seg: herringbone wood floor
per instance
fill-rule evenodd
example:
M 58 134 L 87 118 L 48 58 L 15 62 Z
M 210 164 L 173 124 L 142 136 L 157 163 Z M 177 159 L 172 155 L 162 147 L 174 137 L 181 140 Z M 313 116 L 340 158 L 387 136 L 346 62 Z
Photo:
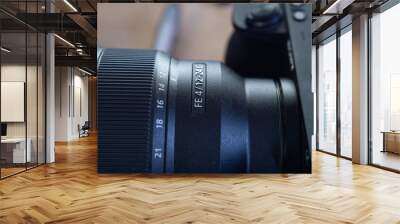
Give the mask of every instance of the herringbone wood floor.
M 216 175 L 182 176 L 126 175 L 99 175 L 96 171 L 96 146 L 95 137 L 65 144 L 57 144 L 56 163 L 40 167 L 7 179 L 0 181 L 0 223 L 154 223 L 364 223 L 400 223 L 400 175 L 368 166 L 353 165 L 348 161 L 317 152 L 313 152 L 313 175 Z

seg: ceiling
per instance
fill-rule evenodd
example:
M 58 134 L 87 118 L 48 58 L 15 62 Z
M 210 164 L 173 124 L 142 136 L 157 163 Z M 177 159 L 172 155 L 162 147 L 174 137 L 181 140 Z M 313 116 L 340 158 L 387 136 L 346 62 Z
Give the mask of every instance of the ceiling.
M 79 66 L 88 70 L 95 72 L 96 68 L 96 56 L 97 22 L 96 11 L 97 1 L 93 0 L 29 0 L 25 1 L 17 0 L 1 0 L 0 5 L 0 21 L 2 33 L 2 45 L 13 50 L 4 58 L 12 59 L 24 58 L 27 54 L 27 58 L 31 58 L 31 54 L 35 55 L 37 48 L 33 43 L 30 43 L 32 38 L 38 34 L 35 33 L 51 32 L 56 34 L 55 43 L 56 65 L 62 65 Z M 32 32 L 36 35 L 29 35 L 25 38 L 25 32 Z M 26 39 L 28 44 L 24 43 Z
M 313 3 L 313 22 L 312 26 L 313 38 L 314 43 L 330 35 L 335 32 L 337 28 L 342 28 L 347 25 L 351 24 L 352 18 L 358 16 L 363 13 L 374 10 L 376 8 L 387 2 L 389 0 L 311 0 L 307 2 Z
M 14 54 L 24 54 L 25 39 L 23 38 L 25 30 L 43 32 L 55 32 L 60 38 L 55 38 L 56 50 L 56 63 L 59 65 L 68 65 L 85 67 L 90 70 L 96 70 L 97 15 L 97 3 L 126 2 L 139 2 L 136 0 L 40 0 L 1 0 L 0 5 L 0 22 L 4 40 L 2 43 L 9 43 L 9 48 L 14 48 Z M 313 22 L 312 26 L 313 38 L 318 36 L 338 21 L 348 15 L 354 16 L 361 12 L 379 6 L 388 0 L 309 0 L 299 1 L 289 0 L 285 2 L 300 2 L 311 3 L 313 8 Z M 28 44 L 28 52 L 33 52 L 34 44 Z M 269 2 L 283 2 L 280 0 L 270 0 Z

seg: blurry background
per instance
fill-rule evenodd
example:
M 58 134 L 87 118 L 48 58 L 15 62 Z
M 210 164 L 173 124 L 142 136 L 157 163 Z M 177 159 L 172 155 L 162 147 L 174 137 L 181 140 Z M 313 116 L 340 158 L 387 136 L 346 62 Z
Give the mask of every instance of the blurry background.
M 179 4 L 178 9 L 180 11 L 179 26 L 172 55 L 178 58 L 201 60 L 224 60 L 225 48 L 228 42 L 230 35 L 233 30 L 231 19 L 233 4 L 212 3 L 208 4 L 201 3 L 197 4 Z M 134 4 L 127 4 L 103 3 L 98 5 L 97 27 L 98 41 L 98 47 L 103 48 L 153 48 L 153 44 L 156 39 L 159 26 L 162 21 L 164 9 L 170 4 L 152 4 L 148 3 Z

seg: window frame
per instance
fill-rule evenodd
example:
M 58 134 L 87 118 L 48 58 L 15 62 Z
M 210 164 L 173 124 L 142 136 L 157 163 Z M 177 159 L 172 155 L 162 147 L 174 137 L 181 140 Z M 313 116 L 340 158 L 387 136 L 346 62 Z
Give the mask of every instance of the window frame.
M 368 11 L 368 17 L 367 24 L 368 22 L 367 41 L 368 39 L 367 47 L 368 45 L 367 61 L 368 69 L 367 67 L 368 87 L 368 112 L 367 110 L 368 116 L 368 122 L 367 126 L 368 138 L 368 165 L 396 173 L 400 173 L 400 169 L 396 169 L 375 163 L 373 161 L 373 138 L 372 121 L 373 117 L 372 110 L 372 95 L 373 91 L 372 84 L 372 75 L 373 77 L 372 71 L 373 69 L 372 64 L 373 64 L 372 60 L 372 56 L 373 52 L 372 49 L 373 45 L 372 40 L 373 42 L 372 33 L 372 20 L 375 14 L 381 14 L 390 9 L 400 4 L 400 0 L 388 0 L 383 4 L 375 8 Z
M 342 155 L 341 148 L 341 126 L 340 109 L 341 99 L 340 95 L 341 74 L 340 59 L 341 61 L 340 48 L 340 42 L 341 36 L 348 32 L 352 32 L 352 24 L 353 23 L 349 22 L 339 29 L 338 27 L 335 32 L 328 36 L 323 39 L 319 40 L 316 45 L 316 91 L 316 126 L 316 150 L 318 151 L 349 160 L 353 158 Z M 319 126 L 319 108 L 320 100 L 319 85 L 320 81 L 319 64 L 319 52 L 318 50 L 321 44 L 330 42 L 331 41 L 336 41 L 336 103 L 336 149 L 335 153 L 330 152 L 321 148 L 320 149 L 319 137 L 320 133 Z M 336 27 L 336 24 L 332 25 Z M 344 18 L 345 20 L 349 18 Z

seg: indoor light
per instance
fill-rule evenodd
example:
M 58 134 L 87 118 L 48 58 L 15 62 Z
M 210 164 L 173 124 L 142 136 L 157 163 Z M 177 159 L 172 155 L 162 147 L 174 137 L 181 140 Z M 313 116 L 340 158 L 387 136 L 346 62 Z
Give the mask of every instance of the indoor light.
M 338 6 L 338 4 L 342 2 L 346 2 L 346 0 L 337 0 L 326 9 L 324 11 L 322 14 L 332 14 L 331 10 L 332 11 L 332 9 L 333 9 Z M 338 14 L 337 12 L 333 12 L 334 13 Z
M 74 12 L 78 12 L 78 10 L 67 0 L 63 0 L 65 4 L 67 4 Z
M 85 70 L 78 67 L 78 71 L 79 70 L 84 73 L 90 76 L 93 75 L 91 73 Z
M 83 54 L 83 50 L 81 48 L 77 48 L 76 51 L 79 55 L 82 55 Z
M 3 51 L 7 53 L 10 53 L 12 51 L 6 48 L 2 47 L 0 48 L 2 52 Z
M 60 36 L 56 34 L 53 35 L 68 45 L 74 48 L 75 48 L 75 45 L 65 39 Z

